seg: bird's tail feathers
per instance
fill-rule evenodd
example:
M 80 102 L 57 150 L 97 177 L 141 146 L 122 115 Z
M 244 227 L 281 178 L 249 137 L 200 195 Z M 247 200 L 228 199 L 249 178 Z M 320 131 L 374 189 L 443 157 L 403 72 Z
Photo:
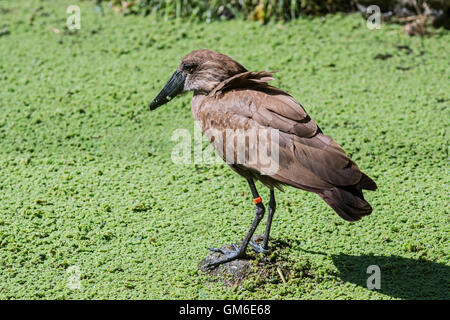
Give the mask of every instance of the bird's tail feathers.
M 362 173 L 361 179 L 358 185 L 361 189 L 370 190 L 374 191 L 377 190 L 377 186 L 375 182 L 369 177 L 366 174 Z
M 360 220 L 364 216 L 371 214 L 372 208 L 368 202 L 364 198 L 363 194 L 361 190 L 357 188 L 344 188 L 334 187 L 334 188 L 323 191 L 318 194 L 323 200 L 339 214 L 339 216 L 348 221 L 355 221 Z M 374 187 L 371 184 L 370 187 Z

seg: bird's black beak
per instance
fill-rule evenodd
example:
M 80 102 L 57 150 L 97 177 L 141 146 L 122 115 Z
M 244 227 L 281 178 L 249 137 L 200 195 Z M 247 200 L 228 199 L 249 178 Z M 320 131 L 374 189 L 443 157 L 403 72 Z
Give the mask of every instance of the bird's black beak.
M 185 76 L 182 72 L 177 70 L 173 74 L 166 84 L 150 105 L 150 110 L 154 110 L 162 105 L 163 105 L 173 98 L 178 94 L 182 92 L 184 88 Z

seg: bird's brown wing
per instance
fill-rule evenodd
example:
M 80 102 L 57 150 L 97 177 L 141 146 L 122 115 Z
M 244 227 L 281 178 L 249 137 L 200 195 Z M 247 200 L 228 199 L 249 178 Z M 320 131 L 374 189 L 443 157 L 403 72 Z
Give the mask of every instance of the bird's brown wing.
M 218 130 L 228 129 L 271 128 L 279 130 L 279 170 L 272 178 L 289 185 L 312 191 L 316 191 L 334 186 L 349 186 L 357 184 L 361 178 L 361 173 L 355 163 L 349 159 L 341 147 L 331 138 L 323 134 L 301 105 L 292 97 L 283 91 L 263 83 L 248 83 L 246 87 L 241 79 L 239 86 L 235 86 L 209 96 L 203 103 L 204 121 L 209 122 L 206 127 L 213 127 Z M 259 171 L 258 165 L 243 164 L 249 169 Z
M 257 108 L 254 113 L 253 118 L 256 122 L 279 130 L 286 135 L 283 137 L 288 140 L 289 150 L 300 165 L 306 168 L 326 182 L 332 185 L 342 187 L 356 185 L 361 179 L 361 172 L 355 163 L 346 155 L 344 151 L 331 137 L 324 135 L 320 129 L 296 100 L 281 90 L 271 87 L 266 88 L 262 87 L 259 91 L 255 91 L 254 97 Z
M 232 168 L 245 177 L 255 177 L 270 187 L 284 184 L 315 192 L 325 201 L 343 218 L 349 221 L 355 221 L 372 212 L 372 207 L 365 201 L 361 189 L 375 190 L 378 186 L 364 174 L 333 139 L 325 135 L 297 101 L 282 90 L 266 85 L 267 73 L 246 73 L 232 78 L 219 86 L 220 90 L 213 91 L 209 96 L 193 100 L 193 116 L 199 123 L 204 133 L 213 130 L 221 134 L 221 139 L 208 138 L 220 155 L 228 154 L 224 159 Z M 237 130 L 264 129 L 275 130 L 279 133 L 278 140 L 278 167 L 277 172 L 265 173 L 260 163 L 256 162 L 230 163 L 228 155 L 234 152 L 231 160 L 236 160 L 236 145 L 233 140 L 224 138 L 226 129 Z M 249 144 L 245 146 L 249 153 L 256 153 L 255 147 Z M 219 140 L 225 143 L 220 144 Z

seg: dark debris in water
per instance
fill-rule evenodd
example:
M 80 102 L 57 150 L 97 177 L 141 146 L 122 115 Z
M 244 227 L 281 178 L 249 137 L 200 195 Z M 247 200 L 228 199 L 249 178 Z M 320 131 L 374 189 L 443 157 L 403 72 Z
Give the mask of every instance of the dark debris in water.
M 10 34 L 10 32 L 6 27 L 4 28 L 0 31 L 0 36 L 5 36 Z
M 400 66 L 396 66 L 396 68 L 397 70 L 406 71 L 410 70 L 412 67 L 408 66 L 406 67 Z
M 389 59 L 389 58 L 393 57 L 393 55 L 388 53 L 386 54 L 377 54 L 374 58 L 374 59 L 385 60 Z
M 408 45 L 397 45 L 396 48 L 401 51 L 403 51 L 408 55 L 414 52 L 413 51 Z

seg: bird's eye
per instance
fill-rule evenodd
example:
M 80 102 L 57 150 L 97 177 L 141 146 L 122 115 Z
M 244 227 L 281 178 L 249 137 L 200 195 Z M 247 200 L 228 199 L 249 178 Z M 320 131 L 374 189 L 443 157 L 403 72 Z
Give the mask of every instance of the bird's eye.
M 194 64 L 185 64 L 183 67 L 184 70 L 190 73 L 195 69 L 196 65 Z

